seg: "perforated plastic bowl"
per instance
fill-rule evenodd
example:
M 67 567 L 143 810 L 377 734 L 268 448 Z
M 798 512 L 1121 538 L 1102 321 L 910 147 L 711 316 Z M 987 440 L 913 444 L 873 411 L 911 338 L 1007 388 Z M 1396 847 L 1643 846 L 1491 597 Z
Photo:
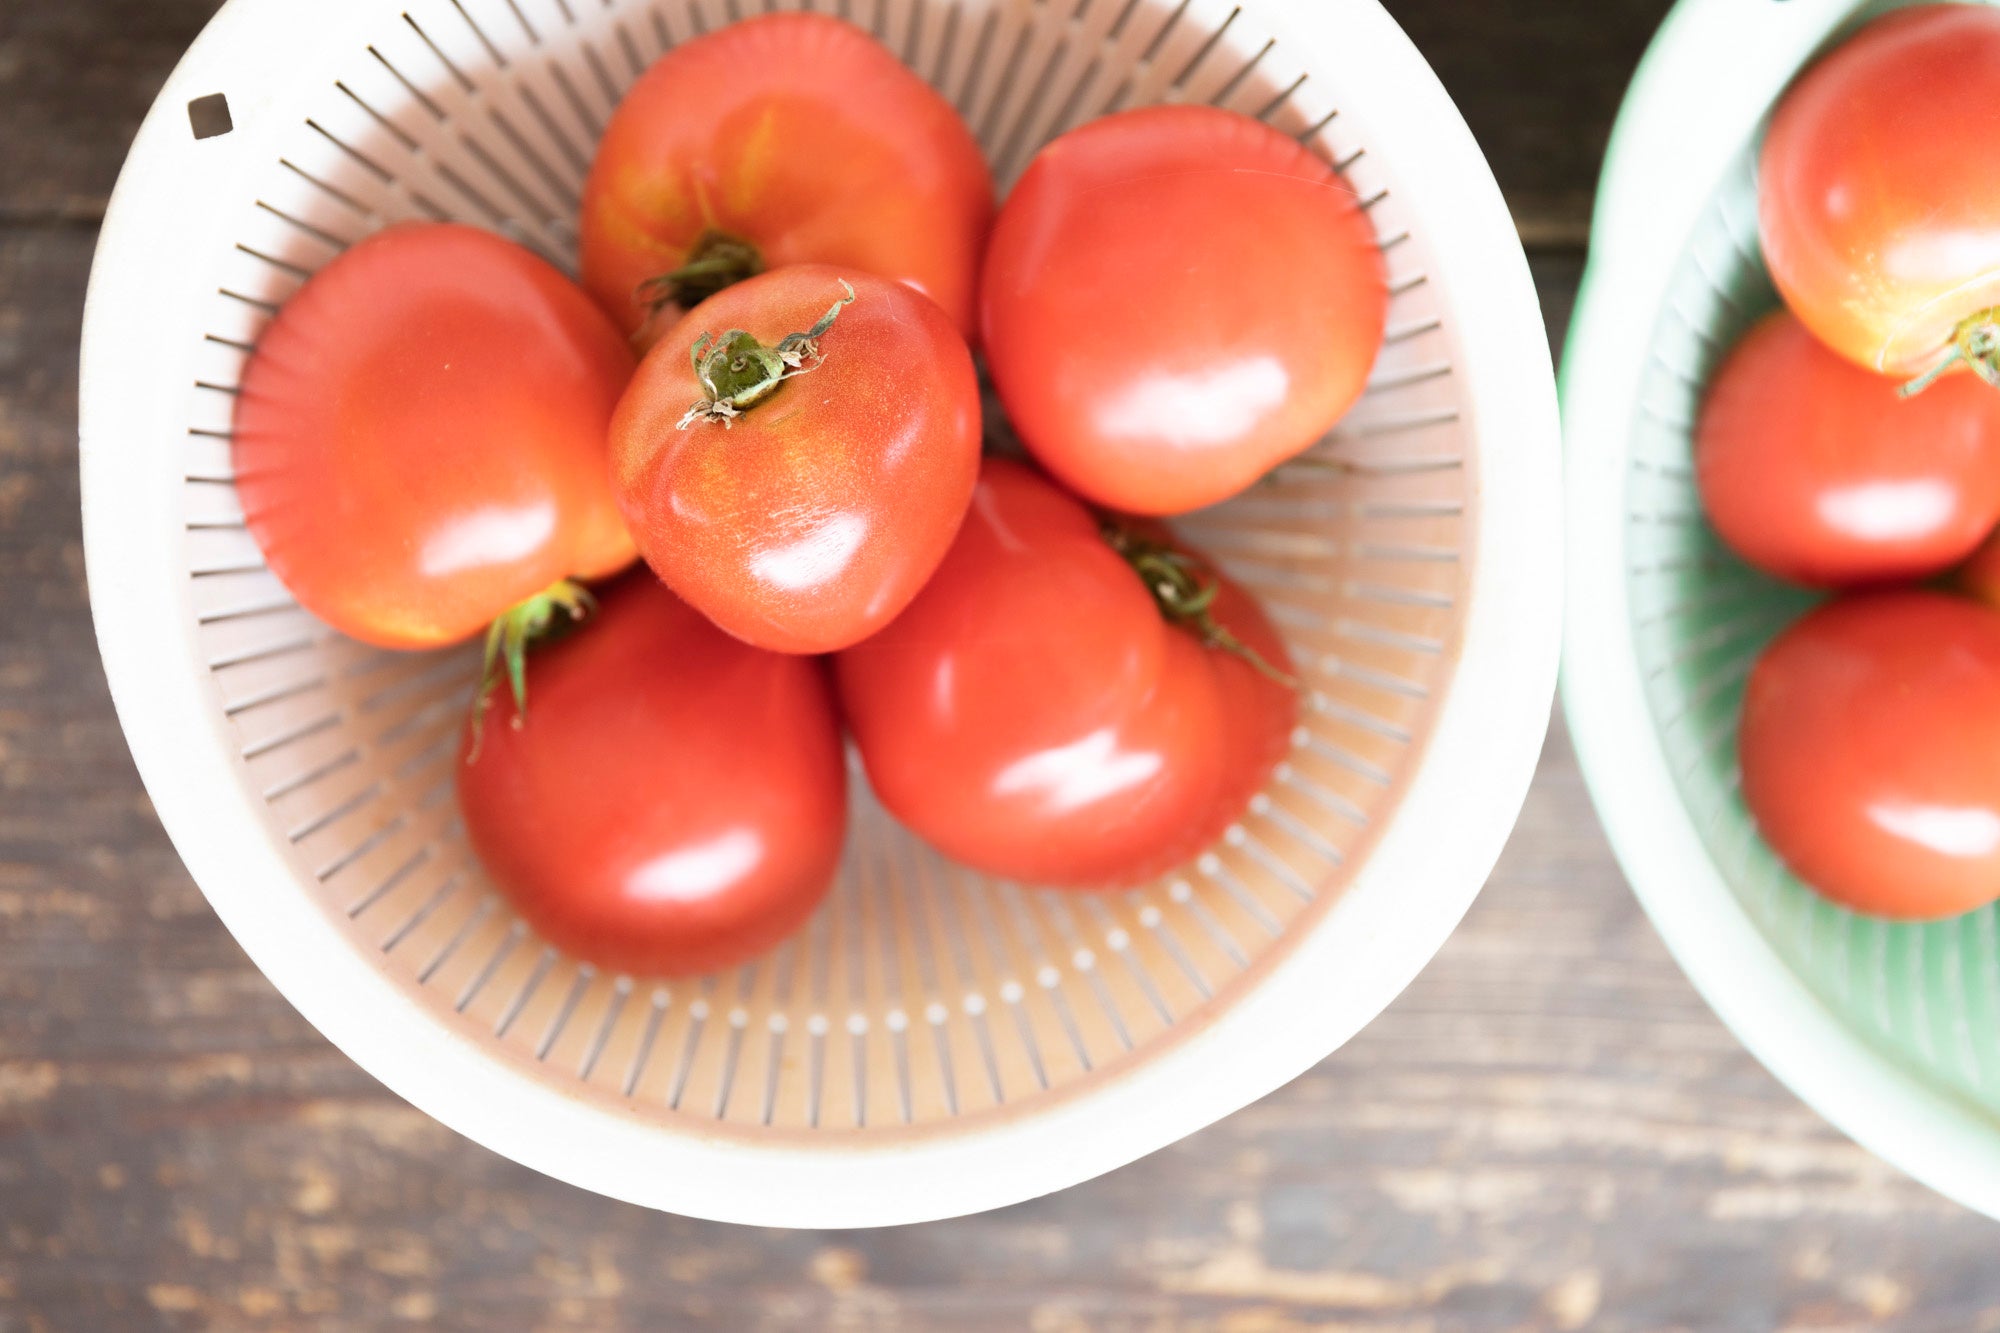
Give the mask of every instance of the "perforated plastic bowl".
M 474 665 L 465 653 L 386 655 L 337 638 L 294 606 L 245 533 L 228 471 L 232 389 L 263 324 L 304 278 L 355 238 L 402 217 L 451 217 L 498 229 L 567 264 L 580 185 L 597 135 L 625 85 L 667 46 L 761 8 L 750 0 L 345 0 L 339 5 L 233 0 L 192 47 L 141 130 L 104 225 L 87 311 L 81 404 L 86 550 L 103 657 L 130 743 L 162 819 L 217 912 L 272 981 L 339 1047 L 425 1111 L 508 1156 L 596 1191 L 685 1213 L 781 1225 L 873 1225 L 967 1212 L 1044 1193 L 1134 1159 L 1270 1091 L 1340 1045 L 1403 988 L 1451 931 L 1493 863 L 1529 782 L 1553 690 L 1560 584 L 1556 411 L 1537 301 L 1509 218 L 1472 140 L 1425 64 L 1373 0 L 1228 5 L 1201 0 L 889 0 L 840 6 L 961 106 L 1006 184 L 1049 136 L 1108 110 L 1173 99 L 1218 103 L 1264 117 L 1348 168 L 1378 226 L 1395 281 L 1389 342 L 1366 400 L 1319 451 L 1345 467 L 1298 468 L 1184 527 L 1260 595 L 1290 637 L 1313 697 L 1289 764 L 1214 850 L 1141 892 L 1091 899 L 991 883 L 941 862 L 860 798 L 839 888 L 809 929 L 763 962 L 723 976 L 663 979 L 599 975 L 542 945 L 487 890 L 455 823 L 450 761 Z
M 1993 908 L 1937 925 L 1893 925 L 1835 908 L 1792 877 L 1758 836 L 1740 795 L 1735 740 L 1743 681 L 1758 651 L 1813 600 L 1750 571 L 1721 547 L 1701 516 L 1690 463 L 1692 427 L 1708 375 L 1746 326 L 1777 303 L 1757 253 L 1755 157 L 1764 121 L 1785 85 L 1824 46 L 1885 6 L 1838 0 L 1682 0 L 1649 51 L 1618 122 L 1593 230 L 1591 259 L 1563 368 L 1571 571 L 1563 696 L 1586 779 L 1627 874 L 1676 958 L 1721 1017 L 1772 1071 L 1849 1135 L 1941 1192 L 2000 1217 L 2000 914 Z

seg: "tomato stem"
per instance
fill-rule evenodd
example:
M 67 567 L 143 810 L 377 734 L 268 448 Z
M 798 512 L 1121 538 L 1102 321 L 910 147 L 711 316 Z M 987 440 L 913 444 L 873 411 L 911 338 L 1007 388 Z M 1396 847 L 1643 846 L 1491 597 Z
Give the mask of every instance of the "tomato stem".
M 825 359 L 820 341 L 833 327 L 843 308 L 857 299 L 854 290 L 844 279 L 839 282 L 845 293 L 810 330 L 789 334 L 769 348 L 745 330 L 728 330 L 718 339 L 704 331 L 689 349 L 693 370 L 706 396 L 691 406 L 676 428 L 684 431 L 698 422 L 720 422 L 727 429 L 741 413 L 769 396 L 785 380 L 815 371 Z
M 1222 588 L 1219 580 L 1201 559 L 1164 542 L 1145 536 L 1108 517 L 1099 522 L 1104 540 L 1136 571 L 1152 596 L 1162 615 L 1171 623 L 1190 629 L 1205 646 L 1237 655 L 1264 676 L 1288 689 L 1297 690 L 1298 679 L 1274 667 L 1264 656 L 1215 619 L 1212 608 Z
M 587 617 L 597 604 L 587 588 L 565 578 L 509 609 L 490 624 L 485 639 L 481 678 L 473 707 L 472 723 L 473 741 L 468 761 L 477 760 L 481 744 L 484 720 L 493 690 L 505 677 L 515 704 L 514 727 L 522 726 L 527 713 L 525 662 L 527 651 Z M 567 621 L 557 620 L 558 613 L 567 613 Z
M 634 294 L 655 316 L 671 304 L 687 311 L 726 288 L 765 271 L 766 264 L 755 244 L 715 228 L 707 228 L 699 235 L 680 267 L 642 282 Z
M 2000 307 L 1977 312 L 1960 323 L 1954 331 L 1950 346 L 1935 365 L 1900 388 L 1899 395 L 1906 398 L 1922 393 L 1955 367 L 1962 364 L 1968 367 L 1991 387 L 2000 388 Z

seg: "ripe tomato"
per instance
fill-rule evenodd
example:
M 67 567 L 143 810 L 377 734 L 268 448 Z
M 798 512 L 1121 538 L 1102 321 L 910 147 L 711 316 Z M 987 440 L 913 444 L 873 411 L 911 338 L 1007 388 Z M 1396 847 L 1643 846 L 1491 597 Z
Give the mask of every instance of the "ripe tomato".
M 1992 169 L 1992 142 L 2000 126 L 2000 11 L 1978 4 L 1927 4 L 1900 10 L 1874 22 L 1807 72 L 1782 99 L 1766 137 L 1760 164 L 1760 228 L 1764 255 L 1780 293 L 1813 333 L 1843 355 L 1876 371 L 1905 378 L 1929 370 L 1951 353 L 1995 379 L 2000 336 L 1993 309 L 2000 301 L 2000 174 Z
M 909 609 L 883 632 L 835 658 L 842 704 L 875 790 L 890 811 L 939 850 L 983 872 L 1036 884 L 1098 889 L 1133 884 L 1171 868 L 1212 842 L 1239 815 L 1285 753 L 1296 712 L 1296 689 L 1271 677 L 1288 666 L 1286 647 L 1251 598 L 1151 529 L 1115 528 L 1122 555 L 1091 511 L 1024 466 L 995 458 L 987 462 L 964 529 L 938 573 Z M 1171 624 L 1148 585 L 1168 585 L 1163 596 L 1192 613 Z
M 980 394 L 970 354 L 942 310 L 910 287 L 850 270 L 805 264 L 752 278 L 715 296 L 680 322 L 644 360 L 611 424 L 617 497 L 644 556 L 667 583 L 729 633 L 760 647 L 795 653 L 834 652 L 872 634 L 906 606 L 943 558 L 962 520 L 979 470 Z
M 609 486 L 605 430 L 635 361 L 623 338 L 583 292 L 549 264 L 513 243 L 471 227 L 426 223 L 397 225 L 364 239 L 323 268 L 286 303 L 260 339 L 243 376 L 234 422 L 233 462 L 246 521 L 275 575 L 306 608 L 345 634 L 388 648 L 424 648 L 462 640 L 563 579 L 601 577 L 629 563 L 634 553 Z
M 468 725 L 458 772 L 458 797 L 471 843 L 498 889 L 546 940 L 597 967 L 641 974 L 699 973 L 748 961 L 799 928 L 824 896 L 836 870 L 845 824 L 845 767 L 832 695 L 822 663 L 755 650 L 728 638 L 642 571 L 613 585 L 588 630 L 538 647 L 527 658 L 533 718 L 524 726 L 511 698 L 497 691 L 487 716 Z
M 1385 266 L 1371 224 L 1344 178 L 1289 137 L 1253 119 L 1210 107 L 1174 105 L 1105 117 L 1059 138 L 1039 153 L 1004 205 L 985 261 L 981 336 L 998 392 L 1026 445 L 1051 473 L 1088 499 L 1127 512 L 1167 516 L 1224 500 L 1321 438 L 1361 395 L 1383 338 L 1387 301 Z
M 1932 592 L 1903 591 L 1852 596 L 1816 609 L 1772 643 L 1752 671 L 1745 697 L 1739 743 L 1745 797 L 1766 839 L 1798 875 L 1829 898 L 1860 911 L 1906 920 L 1954 916 L 2000 898 L 2000 614 L 1975 602 Z
M 1747 561 L 1772 574 L 1804 584 L 1830 586 L 1921 577 L 1963 560 L 2000 520 L 2000 397 L 1970 377 L 1942 381 L 1926 395 L 1903 399 L 1894 381 L 1855 366 L 1824 347 L 1788 312 L 1778 311 L 1755 326 L 1730 354 L 1711 383 L 1696 435 L 1697 478 L 1705 509 L 1722 538 Z
M 669 51 L 634 84 L 608 124 L 586 183 L 580 219 L 583 282 L 629 331 L 640 330 L 661 302 L 687 309 L 734 280 L 788 265 L 825 262 L 905 281 L 938 302 L 968 337 L 973 326 L 979 252 L 993 213 L 993 188 L 981 151 L 952 106 L 865 32 L 839 20 L 809 13 L 781 13 L 747 19 Z

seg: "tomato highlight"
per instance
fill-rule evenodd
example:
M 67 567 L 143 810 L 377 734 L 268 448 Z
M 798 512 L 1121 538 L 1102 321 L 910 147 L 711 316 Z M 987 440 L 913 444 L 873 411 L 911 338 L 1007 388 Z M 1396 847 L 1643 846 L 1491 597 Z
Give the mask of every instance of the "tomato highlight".
M 1345 178 L 1290 137 L 1247 116 L 1203 106 L 1159 106 L 1102 118 L 1054 140 L 1039 153 L 1002 208 L 987 255 L 982 292 L 982 339 L 997 391 L 1024 444 L 1049 473 L 1090 501 L 1122 512 L 1168 516 L 1223 501 L 1318 442 L 1361 396 L 1383 339 L 1389 301 L 1385 262 L 1366 210 Z
M 1042 476 L 1016 462 L 988 459 L 963 531 L 930 584 L 887 629 L 835 657 L 843 709 L 877 795 L 907 827 L 953 859 L 997 877 L 1064 888 L 1107 889 L 1138 884 L 1195 856 L 1237 819 L 1287 751 L 1299 701 L 1285 646 L 1253 599 L 1157 525 L 1104 521 Z
M 1770 274 L 1789 307 L 1829 347 L 1871 371 L 1906 379 L 1917 392 L 1950 370 L 1968 366 L 1991 384 L 2000 381 L 2000 182 L 1990 163 L 1994 107 L 2000 104 L 2000 12 L 1985 4 L 1910 5 L 1873 21 L 1802 75 L 1779 103 L 1760 153 L 1759 231 Z
M 635 363 L 623 338 L 583 292 L 540 257 L 495 235 L 457 224 L 404 223 L 355 244 L 309 279 L 270 322 L 247 364 L 235 412 L 231 452 L 247 525 L 275 575 L 306 609 L 345 634 L 386 648 L 431 648 L 467 639 L 538 598 L 557 596 L 568 580 L 602 578 L 630 563 L 635 551 L 612 497 L 604 433 Z
M 1927 577 L 1962 561 L 2000 521 L 2000 399 L 1971 377 L 1958 377 L 1916 400 L 1900 397 L 1894 381 L 1856 366 L 1820 344 L 1790 312 L 1778 311 L 1753 327 L 1718 367 L 1701 410 L 1695 437 L 1696 479 L 1705 511 L 1723 540 L 1750 564 L 1781 578 L 1810 586 L 1839 587 Z
M 977 378 L 969 352 L 942 310 L 906 285 L 851 270 L 801 264 L 755 277 L 721 292 L 677 324 L 643 361 L 611 423 L 614 489 L 640 550 L 662 579 L 726 631 L 756 646 L 794 654 L 838 651 L 879 630 L 907 606 L 942 560 L 965 514 L 978 472 L 981 418 Z
M 598 967 L 642 975 L 706 972 L 749 961 L 804 924 L 832 884 L 845 831 L 845 763 L 830 685 L 819 661 L 758 651 L 727 637 L 642 570 L 607 588 L 589 630 L 532 650 L 525 666 L 535 714 L 527 726 L 508 695 L 496 694 L 482 730 L 476 717 L 467 727 L 458 770 L 458 798 L 470 841 L 497 888 L 545 940 Z
M 2000 613 L 1969 600 L 1933 592 L 1905 591 L 1850 596 L 1818 608 L 1772 642 L 1753 669 L 1746 690 L 1739 741 L 1744 797 L 1767 841 L 1800 877 L 1824 895 L 1855 910 L 1895 919 L 1928 920 L 1954 916 L 2000 899 Z

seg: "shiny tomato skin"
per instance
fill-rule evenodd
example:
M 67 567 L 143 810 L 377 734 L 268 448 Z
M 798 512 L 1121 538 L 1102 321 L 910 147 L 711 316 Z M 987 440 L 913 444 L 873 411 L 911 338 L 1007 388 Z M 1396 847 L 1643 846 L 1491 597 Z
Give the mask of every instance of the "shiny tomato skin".
M 1697 479 L 1705 510 L 1724 541 L 1753 566 L 1800 584 L 1832 587 L 1924 577 L 1964 559 L 2000 521 L 2000 396 L 1973 377 L 1950 377 L 1911 399 L 1899 396 L 1896 381 L 1856 366 L 1823 346 L 1789 312 L 1778 311 L 1755 325 L 1727 357 L 1712 381 L 1698 424 L 1695 452 Z
M 545 260 L 491 233 L 455 224 L 405 223 L 374 233 L 325 266 L 279 309 L 246 366 L 235 412 L 232 450 L 237 487 L 248 527 L 274 573 L 304 607 L 346 635 L 388 648 L 427 648 L 461 640 L 561 578 L 607 576 L 635 555 L 609 486 L 605 430 L 635 363 L 626 341 L 584 293 Z
M 781 652 L 822 653 L 844 648 L 881 628 L 908 604 L 945 555 L 962 520 L 978 474 L 981 419 L 977 378 L 969 352 L 943 311 L 907 286 L 850 270 L 805 264 L 751 278 L 707 300 L 672 329 L 643 361 L 611 424 L 616 495 L 642 552 L 663 580 L 725 630 L 753 645 Z M 824 359 L 727 424 L 710 421 L 678 424 L 703 393 L 688 356 L 699 335 L 743 328 L 768 345 L 812 326 L 843 293 L 844 280 L 856 295 L 820 341 Z
M 641 283 L 679 268 L 704 230 L 712 228 L 755 244 L 769 268 L 805 263 L 834 264 L 904 281 L 937 301 L 966 337 L 974 328 L 978 259 L 995 208 L 992 181 L 980 148 L 951 104 L 859 27 L 828 16 L 793 12 L 752 17 L 677 47 L 655 62 L 625 96 L 607 127 L 586 182 L 580 222 L 583 282 L 630 332 L 647 324 L 646 306 L 635 294 Z
M 2000 302 L 2000 175 L 1992 167 L 1992 145 L 2000 131 L 2000 12 L 1982 4 L 1925 4 L 1899 10 L 1871 23 L 1805 73 L 1780 101 L 1759 159 L 1760 231 L 1764 255 L 1781 295 L 1817 337 L 1849 359 L 1885 374 L 1911 377 L 1938 361 L 1959 322 Z
M 1746 690 L 1739 744 L 1745 798 L 1767 841 L 1801 878 L 1835 902 L 1875 916 L 1916 920 L 1952 917 L 2000 898 L 2000 614 L 1974 601 L 1925 590 L 1854 595 L 1817 608 L 1773 642 L 1755 665 Z
M 834 880 L 845 827 L 845 766 L 833 697 L 823 662 L 762 652 L 729 639 L 642 570 L 605 590 L 596 616 L 579 632 L 531 651 L 527 665 L 529 713 L 520 723 L 506 689 L 493 690 L 474 753 L 470 723 L 461 749 L 457 792 L 469 839 L 497 889 L 544 939 L 598 968 L 644 975 L 705 972 L 747 963 L 805 923 Z
M 1382 342 L 1388 301 L 1384 260 L 1368 217 L 1345 179 L 1287 135 L 1250 118 L 1211 107 L 1173 104 L 1105 117 L 1057 139 L 1041 151 L 1004 204 L 988 250 L 982 290 L 982 342 L 999 394 L 1024 442 L 1046 470 L 1087 499 L 1129 513 L 1171 516 L 1223 500 L 1318 441 L 1361 395 Z
M 884 631 L 834 659 L 843 709 L 877 795 L 900 821 L 947 855 L 984 873 L 1038 885 L 1098 890 L 1140 883 L 1198 854 L 1238 818 L 1287 750 L 1296 712 L 1295 692 L 1163 618 L 1136 572 L 1104 542 L 1097 520 L 1084 506 L 1023 464 L 989 459 L 964 528 L 946 561 L 912 606 Z M 1282 672 L 1288 661 L 1284 644 L 1251 598 L 1225 580 L 1215 608 L 1217 619 Z

